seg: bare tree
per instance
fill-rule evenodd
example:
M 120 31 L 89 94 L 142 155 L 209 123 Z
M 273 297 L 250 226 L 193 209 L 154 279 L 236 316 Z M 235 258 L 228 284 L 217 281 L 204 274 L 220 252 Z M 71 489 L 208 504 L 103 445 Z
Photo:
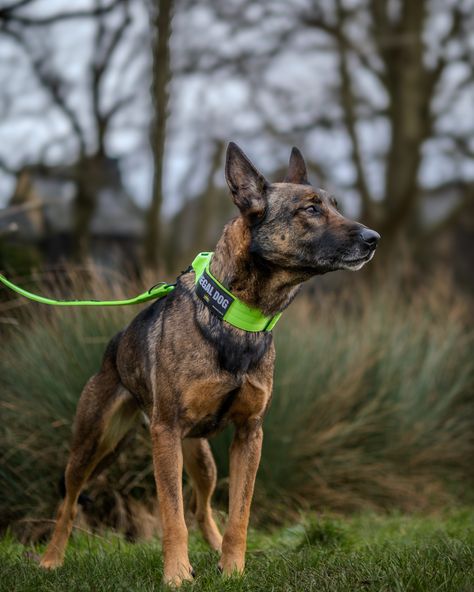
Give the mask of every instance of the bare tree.
M 449 189 L 441 184 L 437 187 L 425 188 L 420 176 L 424 148 L 427 142 L 439 139 L 454 139 L 440 129 L 439 121 L 451 107 L 449 102 L 439 108 L 439 91 L 451 62 L 472 63 L 473 56 L 467 40 L 472 19 L 467 7 L 459 3 L 442 8 L 445 20 L 450 24 L 437 39 L 434 31 L 436 49 L 429 55 L 425 40 L 434 24 L 429 22 L 432 12 L 441 10 L 434 2 L 402 0 L 396 3 L 385 0 L 371 0 L 368 4 L 361 2 L 348 6 L 341 0 L 335 0 L 334 20 L 317 9 L 309 10 L 301 19 L 306 26 L 325 32 L 332 40 L 338 56 L 339 68 L 339 103 L 342 108 L 344 126 L 350 141 L 356 188 L 361 202 L 361 214 L 364 220 L 380 228 L 389 245 L 396 247 L 399 237 L 423 242 L 431 231 L 420 215 L 421 201 L 432 193 Z M 378 157 L 383 159 L 384 178 L 382 194 L 377 198 L 370 186 L 359 132 L 361 123 L 366 117 L 381 117 L 386 122 L 389 132 L 388 148 Z M 357 75 L 362 76 L 364 70 L 370 73 L 387 99 L 386 109 L 375 108 L 368 97 L 357 91 Z M 474 193 L 471 181 L 453 183 L 459 194 L 459 202 L 444 219 L 452 221 Z M 463 92 L 470 86 L 473 90 L 474 76 L 472 72 L 463 78 L 452 90 L 453 95 Z M 355 41 L 350 29 L 351 21 L 362 22 L 363 38 Z M 455 140 L 462 143 L 466 141 L 472 130 L 460 128 Z M 449 45 L 455 43 L 458 47 L 457 55 L 450 58 Z
M 152 123 L 151 140 L 153 153 L 154 171 L 153 192 L 150 206 L 147 215 L 147 224 L 145 240 L 145 258 L 148 265 L 156 267 L 162 254 L 163 244 L 161 222 L 161 212 L 163 201 L 163 170 L 169 98 L 169 85 L 171 77 L 170 54 L 171 21 L 172 17 L 173 0 L 155 0 L 152 10 L 154 24 L 152 97 L 154 106 L 154 119 Z
M 473 49 L 468 36 L 474 27 L 474 13 L 467 2 L 440 2 L 436 0 L 302 0 L 286 3 L 238 1 L 147 0 L 152 14 L 152 105 L 138 110 L 146 121 L 155 116 L 150 131 L 154 173 L 152 197 L 148 211 L 145 247 L 147 262 L 154 267 L 165 258 L 162 218 L 169 213 L 171 200 L 189 205 L 188 197 L 200 197 L 203 204 L 200 242 L 208 233 L 210 200 L 206 200 L 201 191 L 216 195 L 215 175 L 207 176 L 219 161 L 212 147 L 233 139 L 243 142 L 277 178 L 286 161 L 291 143 L 301 146 L 319 183 L 341 195 L 341 202 L 384 235 L 384 253 L 403 239 L 412 252 L 436 233 L 459 221 L 466 203 L 473 199 L 472 170 L 474 123 L 462 115 L 470 93 L 474 93 Z M 102 100 L 107 72 L 117 67 L 113 59 L 128 31 L 127 11 L 137 4 L 123 0 L 100 0 L 84 9 L 32 17 L 27 9 L 37 0 L 14 0 L 0 10 L 0 35 L 8 35 L 29 57 L 34 75 L 68 125 L 68 137 L 51 138 L 51 145 L 68 146 L 73 137 L 79 178 L 91 180 L 104 169 L 99 163 L 108 149 L 107 140 L 113 122 L 134 98 L 121 91 L 107 107 Z M 89 69 L 88 97 L 93 133 L 85 125 L 63 72 L 54 67 L 46 46 L 36 43 L 35 33 L 63 20 L 92 19 L 96 26 L 95 49 L 97 55 Z M 77 235 L 86 236 L 94 206 L 94 183 L 86 181 L 77 200 Z M 176 190 L 165 204 L 163 184 L 186 172 L 190 170 L 189 181 L 175 183 Z M 0 164 L 6 171 L 12 168 L 4 152 Z M 173 52 L 170 56 L 171 25 Z
M 106 100 L 105 86 L 107 74 L 113 66 L 113 61 L 124 39 L 131 22 L 129 0 L 114 0 L 107 3 L 97 0 L 90 9 L 55 13 L 48 16 L 25 16 L 21 9 L 33 4 L 36 0 L 24 0 L 0 9 L 0 34 L 13 40 L 27 58 L 38 86 L 68 125 L 69 133 L 64 136 L 53 136 L 44 144 L 44 153 L 53 146 L 70 145 L 71 139 L 75 140 L 75 147 L 72 151 L 73 173 L 76 185 L 73 234 L 76 257 L 82 259 L 88 255 L 90 243 L 90 226 L 96 206 L 98 193 L 108 182 L 109 169 L 108 163 L 107 136 L 115 117 L 135 99 L 135 90 L 124 89 L 111 99 Z M 88 20 L 94 24 L 95 32 L 93 38 L 92 59 L 88 65 L 87 84 L 82 88 L 86 96 L 86 104 L 79 103 L 72 93 L 66 71 L 58 68 L 45 40 L 50 26 L 57 23 L 71 22 L 75 20 Z M 114 19 L 107 18 L 110 13 Z M 89 117 L 84 117 L 84 110 Z
M 247 88 L 242 108 L 218 126 L 208 125 L 209 133 L 217 137 L 234 134 L 273 148 L 274 165 L 279 165 L 286 157 L 289 143 L 302 144 L 312 167 L 327 186 L 358 200 L 360 219 L 379 229 L 384 236 L 384 253 L 397 246 L 401 238 L 414 250 L 436 232 L 456 221 L 473 194 L 473 182 L 468 170 L 473 151 L 474 121 L 456 119 L 453 107 L 474 92 L 474 57 L 469 38 L 474 22 L 474 13 L 467 3 L 441 3 L 434 0 L 369 0 L 320 2 L 306 0 L 296 3 L 263 3 L 258 6 L 246 0 L 237 0 L 227 3 L 201 2 L 201 10 L 211 11 L 220 26 L 214 38 L 210 26 L 207 45 L 198 31 L 193 39 L 183 39 L 184 49 L 178 76 L 200 71 L 210 88 L 213 81 L 223 87 L 226 80 Z M 260 124 L 249 132 L 241 132 L 238 120 L 251 113 Z M 441 175 L 433 163 L 441 162 L 455 171 L 450 175 Z M 444 207 L 430 208 L 434 195 L 445 201 Z M 225 26 L 227 43 L 221 48 L 218 42 Z

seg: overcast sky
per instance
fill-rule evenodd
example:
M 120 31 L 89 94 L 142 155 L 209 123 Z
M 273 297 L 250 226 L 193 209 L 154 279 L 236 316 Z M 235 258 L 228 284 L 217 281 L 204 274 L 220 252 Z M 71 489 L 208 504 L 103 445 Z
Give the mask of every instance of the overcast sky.
M 322 163 L 330 173 L 330 183 L 335 191 L 350 184 L 354 178 L 347 135 L 340 130 L 314 126 L 297 135 L 293 127 L 322 119 L 340 118 L 339 107 L 334 100 L 336 57 L 330 49 L 330 40 L 323 33 L 303 31 L 295 35 L 269 59 L 256 60 L 253 75 L 246 77 L 227 68 L 205 75 L 198 70 L 190 71 L 172 81 L 165 169 L 165 211 L 169 214 L 203 187 L 214 138 L 237 140 L 264 172 L 269 174 L 287 161 L 290 145 L 296 141 L 311 159 Z M 0 34 L 0 158 L 13 168 L 42 159 L 52 164 L 72 162 L 77 152 L 69 123 L 40 87 L 25 52 L 9 37 Z M 133 100 L 114 120 L 107 142 L 109 156 L 120 158 L 125 183 L 130 193 L 143 206 L 150 200 L 152 181 L 152 163 L 149 146 L 150 104 L 150 49 L 148 13 L 142 0 L 132 0 L 132 23 L 106 77 L 102 102 L 104 108 L 121 96 L 133 93 Z M 262 7 L 254 3 L 245 15 L 245 26 L 237 30 L 232 29 L 232 19 L 218 19 L 206 3 L 194 3 L 185 9 L 178 8 L 173 23 L 172 52 L 173 64 L 178 68 L 186 67 L 197 54 L 237 57 L 250 48 L 254 57 L 264 53 L 281 33 L 293 27 L 290 16 L 305 0 L 277 3 L 270 18 L 262 19 Z M 32 29 L 27 41 L 33 49 L 48 56 L 50 67 L 58 72 L 67 84 L 66 100 L 76 113 L 87 136 L 90 125 L 90 98 L 87 87 L 96 24 L 88 20 L 76 20 L 45 27 Z M 453 93 L 454 86 L 471 76 L 469 64 L 456 61 L 446 72 L 435 107 L 446 111 L 438 123 L 440 130 L 474 129 L 474 89 L 471 82 L 461 93 Z M 360 123 L 358 129 L 365 164 L 373 194 L 380 196 L 383 190 L 383 155 L 390 140 L 388 122 L 382 117 L 374 117 Z M 474 178 L 474 163 L 466 159 L 453 158 L 444 140 L 426 143 L 421 174 L 423 184 L 430 185 L 461 177 Z M 376 107 L 386 107 L 387 99 L 376 77 L 354 63 L 352 67 L 358 70 L 355 90 Z M 87 0 L 39 0 L 24 9 L 23 14 L 42 16 L 91 6 L 94 2 Z M 427 60 L 436 59 L 437 39 L 450 23 L 442 4 L 430 17 L 426 38 Z M 0 205 L 5 205 L 12 192 L 14 178 L 0 170 Z M 345 188 L 343 199 L 349 212 L 357 210 L 356 194 Z M 352 37 L 363 45 L 363 24 L 355 22 L 351 28 Z M 268 132 L 268 121 L 280 131 L 278 141 Z M 115 17 L 112 13 L 106 20 L 112 25 Z M 223 184 L 223 171 L 218 178 Z

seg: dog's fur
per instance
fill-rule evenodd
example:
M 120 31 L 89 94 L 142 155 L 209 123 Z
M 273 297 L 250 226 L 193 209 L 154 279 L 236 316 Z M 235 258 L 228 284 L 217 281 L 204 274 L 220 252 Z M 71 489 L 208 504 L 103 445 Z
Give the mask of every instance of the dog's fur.
M 106 349 L 101 369 L 86 384 L 78 403 L 72 447 L 65 474 L 65 498 L 59 510 L 53 537 L 41 561 L 42 567 L 53 568 L 61 565 L 82 487 L 113 452 L 143 411 L 149 416 L 155 474 L 163 532 L 164 582 L 176 585 L 194 576 L 188 557 L 188 535 L 183 513 L 182 472 L 183 465 L 191 479 L 197 498 L 196 516 L 204 536 L 212 548 L 221 553 L 219 565 L 224 574 L 243 571 L 250 506 L 263 438 L 262 423 L 271 399 L 275 352 L 271 332 L 250 333 L 236 328 L 214 316 L 196 295 L 194 271 L 181 275 L 174 291 L 141 312 L 126 329 L 113 338 Z M 324 191 L 312 188 L 308 183 L 305 162 L 297 149 L 292 150 L 288 175 L 283 183 L 269 184 L 236 145 L 231 143 L 227 150 L 226 177 L 234 201 L 241 213 L 226 226 L 216 248 L 211 264 L 211 273 L 240 300 L 270 316 L 284 310 L 294 298 L 302 282 L 314 275 L 340 269 L 359 269 L 372 258 L 379 236 L 373 231 L 342 216 L 337 210 L 335 200 Z M 216 480 L 216 468 L 207 439 L 230 422 L 235 425 L 235 433 L 230 452 L 229 518 L 223 539 L 214 521 L 210 503 Z

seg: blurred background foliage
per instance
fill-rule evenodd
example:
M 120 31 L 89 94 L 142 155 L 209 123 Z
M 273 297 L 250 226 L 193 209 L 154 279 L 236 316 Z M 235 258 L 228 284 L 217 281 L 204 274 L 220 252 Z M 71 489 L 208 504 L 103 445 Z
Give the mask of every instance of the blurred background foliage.
M 267 424 L 264 454 L 255 497 L 256 520 L 279 523 L 306 507 L 349 511 L 365 508 L 427 509 L 472 497 L 473 337 L 472 329 L 474 192 L 474 6 L 472 0 L 294 0 L 287 2 L 155 0 L 0 0 L 0 269 L 28 287 L 60 295 L 130 295 L 163 279 L 172 279 L 199 251 L 212 249 L 226 220 L 236 214 L 224 184 L 223 161 L 228 140 L 237 141 L 270 180 L 282 180 L 292 144 L 298 146 L 306 157 L 312 183 L 336 194 L 343 212 L 378 230 L 383 238 L 375 260 L 355 277 L 344 272 L 313 280 L 276 330 L 278 355 L 274 400 Z M 108 338 L 134 314 L 134 310 L 54 311 L 26 304 L 0 291 L 1 372 L 0 395 L 0 529 L 16 522 L 23 536 L 41 536 L 46 524 L 34 521 L 50 515 L 57 500 L 56 485 L 65 462 L 73 413 L 83 383 L 96 369 Z M 155 511 L 146 431 L 144 427 L 119 457 L 118 464 L 93 485 L 89 524 L 109 524 L 133 536 L 149 534 Z M 216 495 L 222 508 L 225 501 L 226 449 L 230 435 L 225 432 L 214 444 L 222 479 Z

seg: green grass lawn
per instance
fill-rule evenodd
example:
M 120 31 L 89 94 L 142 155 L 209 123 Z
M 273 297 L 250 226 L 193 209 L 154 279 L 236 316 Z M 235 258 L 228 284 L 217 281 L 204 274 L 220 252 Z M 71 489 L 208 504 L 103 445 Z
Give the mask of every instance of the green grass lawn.
M 320 592 L 357 591 L 422 591 L 433 592 L 444 591 L 463 592 L 474 591 L 474 510 L 459 510 L 443 516 L 421 517 L 400 515 L 382 516 L 365 514 L 349 519 L 338 519 L 330 517 L 307 518 L 299 524 L 270 533 L 252 531 L 249 536 L 246 574 L 241 578 L 224 579 L 216 572 L 217 556 L 208 550 L 196 532 L 191 533 L 190 558 L 197 575 L 194 584 L 183 586 L 182 590 L 207 591 L 301 591 L 312 590 Z M 131 544 L 116 536 L 98 537 L 75 532 L 69 547 L 64 567 L 52 573 L 44 572 L 37 567 L 35 557 L 43 548 L 23 546 L 7 536 L 0 543 L 0 591 L 20 591 L 89 591 L 149 591 L 161 589 L 162 565 L 159 542 Z

